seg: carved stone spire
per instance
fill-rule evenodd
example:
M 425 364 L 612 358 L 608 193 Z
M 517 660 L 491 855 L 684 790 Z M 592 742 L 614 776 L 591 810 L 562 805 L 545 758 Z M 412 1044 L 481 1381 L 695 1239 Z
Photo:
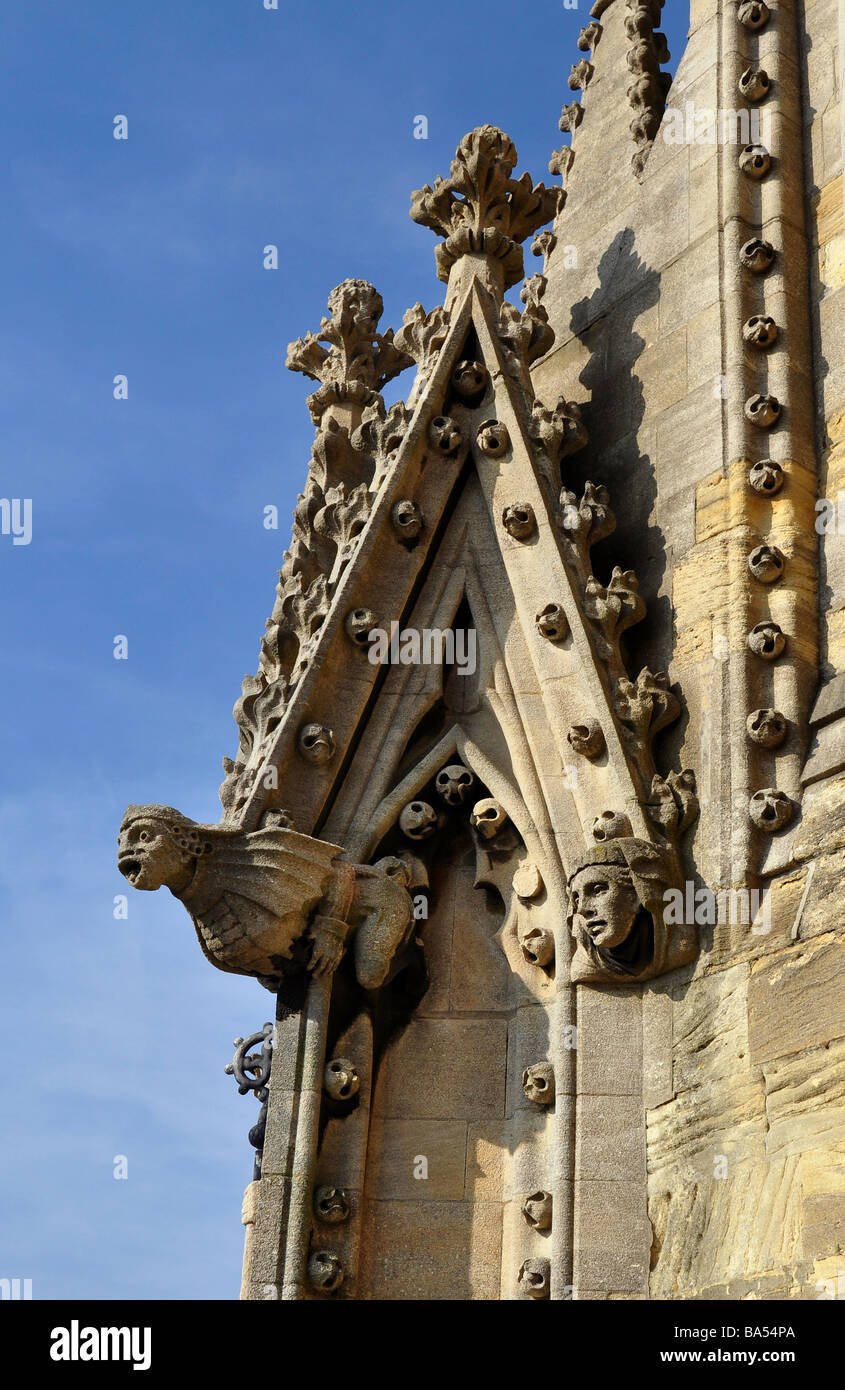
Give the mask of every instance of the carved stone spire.
M 433 187 L 426 185 L 412 194 L 411 217 L 447 239 L 435 250 L 438 278 L 449 284 L 447 306 L 454 302 L 465 279 L 463 269 L 480 276 L 497 298 L 523 277 L 522 241 L 554 217 L 562 204 L 563 190 L 534 183 L 527 172 L 518 180 L 511 177 L 518 161 L 515 145 L 505 133 L 492 125 L 478 127 L 464 137 L 451 164 L 449 178 L 436 177 Z M 470 264 L 453 273 L 458 265 L 468 259 Z

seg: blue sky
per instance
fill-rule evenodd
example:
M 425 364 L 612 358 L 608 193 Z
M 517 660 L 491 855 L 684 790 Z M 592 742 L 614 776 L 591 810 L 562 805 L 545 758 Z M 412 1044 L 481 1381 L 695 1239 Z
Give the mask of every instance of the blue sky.
M 545 0 L 528 7 L 458 0 L 444 12 L 419 3 L 288 3 L 267 12 L 261 0 L 7 1 L 0 24 L 0 86 L 6 191 L 0 204 L 2 496 L 33 499 L 32 543 L 18 546 L 0 535 L 5 772 L 0 798 L 0 868 L 5 935 L 0 1005 L 3 1069 L 0 1097 L 0 1278 L 32 1278 L 34 1298 L 234 1298 L 238 1292 L 242 1246 L 241 1195 L 252 1169 L 246 1133 L 258 1110 L 224 1073 L 234 1039 L 271 1019 L 273 999 L 258 984 L 210 969 L 181 905 L 167 893 L 130 893 L 128 921 L 114 920 L 116 833 L 126 802 L 165 801 L 198 820 L 219 820 L 220 758 L 237 747 L 231 710 L 244 674 L 252 671 L 314 433 L 303 401 L 310 384 L 283 368 L 286 342 L 318 326 L 329 290 L 347 275 L 371 279 L 385 298 L 385 323 L 398 327 L 407 306 L 443 300 L 433 263 L 434 236 L 408 219 L 409 192 L 447 170 L 460 136 L 489 120 L 514 138 L 523 168 L 544 179 L 581 27 L 588 15 Z M 684 0 L 668 0 L 664 25 L 676 65 L 689 17 Z M 263 270 L 262 247 L 278 245 L 280 270 Z M 265 505 L 279 506 L 279 532 L 262 528 Z M 129 140 L 113 140 L 114 115 L 128 116 Z M 411 137 L 415 115 L 428 116 L 429 140 Z M 128 636 L 129 660 L 113 660 L 115 635 Z M 113 400 L 113 377 L 128 376 L 128 400 Z M 128 1179 L 114 1180 L 114 1156 L 126 1155 Z

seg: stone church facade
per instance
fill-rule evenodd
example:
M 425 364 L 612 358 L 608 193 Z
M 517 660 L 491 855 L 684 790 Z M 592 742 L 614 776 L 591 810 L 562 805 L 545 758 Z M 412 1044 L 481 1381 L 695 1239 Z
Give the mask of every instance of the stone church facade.
M 259 1157 L 244 1200 L 244 1299 L 807 1299 L 845 1297 L 845 931 L 838 895 L 845 858 L 845 240 L 843 216 L 840 14 L 835 0 L 693 0 L 688 45 L 670 85 L 658 0 L 596 0 L 577 44 L 548 187 L 519 171 L 513 142 L 493 125 L 464 135 L 449 171 L 412 195 L 411 217 L 433 233 L 443 303 L 409 309 L 398 332 L 381 327 L 378 291 L 354 278 L 333 289 L 321 327 L 290 344 L 288 366 L 313 380 L 314 447 L 258 660 L 235 708 L 241 746 L 225 764 L 220 825 L 198 825 L 168 806 L 130 806 L 121 828 L 120 869 L 137 888 L 169 887 L 186 905 L 206 957 L 219 968 L 253 976 L 276 997 L 274 1032 L 241 1047 L 234 1071 L 265 1102 L 253 1138 Z M 407 395 L 388 407 L 382 388 L 402 373 Z

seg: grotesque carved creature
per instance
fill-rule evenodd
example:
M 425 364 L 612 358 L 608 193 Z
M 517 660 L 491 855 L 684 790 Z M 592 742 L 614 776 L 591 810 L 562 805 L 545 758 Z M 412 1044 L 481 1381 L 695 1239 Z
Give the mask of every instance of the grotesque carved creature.
M 764 0 L 741 0 L 738 11 L 738 19 L 745 27 L 752 31 L 761 29 L 769 20 L 771 12 Z
M 299 734 L 298 743 L 301 754 L 308 761 L 319 765 L 330 761 L 335 751 L 335 743 L 332 731 L 328 728 L 317 723 L 309 723 L 302 728 Z
M 528 503 L 514 503 L 505 507 L 502 516 L 502 522 L 505 529 L 512 538 L 519 540 L 524 540 L 531 536 L 536 528 L 536 520 L 532 506 Z
M 604 736 L 600 725 L 596 719 L 588 717 L 581 723 L 571 726 L 567 734 L 567 740 L 574 751 L 589 759 L 597 758 L 603 750 L 605 745 Z
M 616 983 L 646 979 L 691 958 L 694 948 L 693 925 L 672 928 L 672 942 L 664 918 L 667 888 L 673 887 L 674 875 L 664 851 L 649 842 L 628 836 L 595 846 L 579 859 L 568 881 L 569 903 L 567 921 L 576 945 L 572 968 L 573 981 L 599 980 Z
M 748 398 L 745 404 L 744 412 L 747 419 L 758 427 L 766 429 L 771 428 L 778 420 L 782 412 L 782 408 L 778 399 L 774 395 L 757 393 Z
M 774 262 L 775 254 L 774 247 L 767 241 L 757 238 L 752 238 L 745 242 L 740 251 L 740 259 L 743 267 L 754 273 L 759 274 L 769 269 Z
M 342 848 L 277 825 L 251 832 L 195 823 L 171 807 L 158 805 L 128 806 L 120 829 L 118 868 L 135 888 L 152 891 L 165 886 L 183 902 L 193 921 L 201 947 L 211 963 L 221 970 L 253 976 L 275 991 L 289 967 L 298 940 L 312 943 L 308 968 L 317 976 L 333 973 L 350 938 L 357 978 L 362 987 L 373 990 L 385 982 L 397 951 L 411 937 L 414 910 L 407 891 L 408 869 L 397 859 L 387 857 L 371 867 L 345 862 Z
M 491 839 L 498 834 L 507 820 L 507 814 L 503 806 L 494 798 L 485 798 L 474 805 L 470 819 L 471 824 L 484 839 Z
M 547 603 L 545 607 L 537 612 L 535 619 L 538 632 L 549 641 L 554 642 L 563 640 L 569 632 L 569 624 L 562 607 L 556 603 Z
M 739 166 L 742 172 L 751 179 L 758 180 L 764 177 L 771 167 L 771 159 L 769 154 L 762 145 L 750 144 L 743 148 L 739 158 Z
M 463 360 L 454 369 L 452 375 L 452 384 L 458 398 L 465 404 L 476 404 L 483 394 L 487 384 L 489 376 L 486 366 L 482 362 Z
M 763 544 L 754 548 L 748 557 L 748 568 L 753 577 L 762 583 L 767 584 L 773 583 L 781 577 L 784 571 L 785 557 L 778 547 L 770 544 Z
M 764 495 L 773 496 L 780 492 L 783 485 L 785 476 L 783 469 L 780 464 L 773 460 L 765 459 L 756 462 L 749 471 L 749 481 L 753 490 Z
M 482 452 L 491 457 L 499 457 L 505 453 L 509 444 L 509 436 L 506 425 L 493 419 L 482 423 L 477 432 L 477 440 L 478 446 Z
M 418 537 L 422 529 L 423 521 L 421 510 L 417 504 L 411 499 L 400 499 L 394 506 L 391 513 L 391 522 L 398 536 L 403 542 L 414 540 Z
M 552 1209 L 553 1201 L 552 1194 L 541 1189 L 529 1196 L 523 1204 L 522 1212 L 529 1226 L 533 1229 L 544 1231 L 550 1229 L 552 1222 Z
M 449 416 L 438 416 L 430 421 L 428 433 L 430 446 L 438 453 L 445 457 L 456 453 L 460 447 L 462 440 L 461 430 L 456 421 Z
M 605 810 L 595 819 L 592 829 L 592 834 L 597 841 L 602 843 L 622 837 L 629 837 L 632 833 L 631 823 L 627 815 L 621 812 L 610 810 Z
M 309 1280 L 313 1288 L 319 1292 L 330 1293 L 336 1290 L 343 1281 L 344 1273 L 341 1261 L 336 1253 L 323 1250 L 311 1252 L 308 1261 L 308 1272 Z
M 765 70 L 750 67 L 744 70 L 739 80 L 739 90 L 746 99 L 753 101 L 759 101 L 769 93 L 771 82 Z
M 345 629 L 348 635 L 357 646 L 364 648 L 369 646 L 371 641 L 370 634 L 373 629 L 379 626 L 378 618 L 372 611 L 365 608 L 355 608 L 348 613 L 345 620 Z
M 430 837 L 437 827 L 437 814 L 431 804 L 418 800 L 414 800 L 406 805 L 400 814 L 399 825 L 406 837 L 413 840 L 421 840 Z
M 762 708 L 751 712 L 747 717 L 746 726 L 749 737 L 755 742 L 767 748 L 772 748 L 781 744 L 787 735 L 787 721 L 781 713 L 772 708 Z
M 532 927 L 520 936 L 520 944 L 524 958 L 531 964 L 544 968 L 552 964 L 555 957 L 555 943 L 553 934 L 548 928 Z
M 773 345 L 777 338 L 778 328 L 774 319 L 768 315 L 752 315 L 745 323 L 743 327 L 743 337 L 746 342 L 759 349 L 765 349 Z

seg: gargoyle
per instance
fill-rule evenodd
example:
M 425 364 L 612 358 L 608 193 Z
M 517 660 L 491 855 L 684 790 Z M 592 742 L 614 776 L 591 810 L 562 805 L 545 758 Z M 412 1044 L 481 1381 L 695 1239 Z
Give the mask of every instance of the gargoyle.
M 413 904 L 407 890 L 411 871 L 399 858 L 388 857 L 369 867 L 345 861 L 343 848 L 277 825 L 251 832 L 196 823 L 166 805 L 128 806 L 119 833 L 118 869 L 134 887 L 147 891 L 166 886 L 187 907 L 206 957 L 220 970 L 254 976 L 270 990 L 277 990 L 293 956 L 293 945 L 304 938 L 312 943 L 308 967 L 315 976 L 333 973 L 340 961 L 350 937 L 356 976 L 363 989 L 376 989 L 386 981 L 394 957 L 413 931 Z

